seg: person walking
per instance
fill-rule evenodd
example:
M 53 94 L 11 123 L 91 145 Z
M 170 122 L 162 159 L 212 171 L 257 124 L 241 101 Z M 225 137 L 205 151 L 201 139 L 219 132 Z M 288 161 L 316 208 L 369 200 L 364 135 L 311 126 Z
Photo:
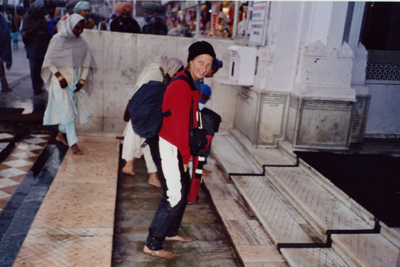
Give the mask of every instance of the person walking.
M 131 17 L 131 13 L 133 9 L 131 3 L 127 2 L 121 2 L 117 4 L 115 9 L 119 16 L 111 21 L 110 26 L 110 31 L 129 33 L 140 33 L 140 27 L 136 20 Z
M 80 36 L 83 31 L 85 24 L 85 20 L 80 14 L 72 14 L 65 22 L 61 31 L 54 36 L 51 41 L 45 57 L 41 74 L 49 92 L 48 103 L 44 114 L 43 125 L 59 125 L 59 131 L 55 139 L 70 147 L 74 154 L 84 154 L 77 145 L 78 139 L 76 134 L 75 125 L 76 121 L 82 124 L 87 123 L 90 115 L 83 102 L 81 89 L 85 85 L 91 71 L 97 67 L 93 56 L 86 41 Z
M 22 38 L 25 45 L 27 56 L 29 60 L 32 86 L 35 95 L 40 94 L 44 92 L 43 87 L 43 81 L 41 78 L 41 70 L 43 62 L 47 49 L 50 38 L 48 31 L 47 24 L 45 17 L 44 0 L 37 0 L 31 4 L 31 5 L 23 19 L 21 31 Z
M 124 141 L 122 153 L 122 157 L 126 162 L 125 166 L 123 167 L 122 172 L 132 175 L 137 175 L 134 171 L 134 163 L 136 158 L 140 158 L 143 154 L 145 160 L 147 169 L 149 174 L 148 184 L 158 187 L 162 187 L 157 176 L 157 169 L 152 157 L 149 146 L 141 147 L 141 146 L 145 141 L 147 139 L 140 136 L 134 132 L 131 121 L 129 119 L 124 132 Z M 183 69 L 183 62 L 177 58 L 168 58 L 165 56 L 159 56 L 141 72 L 134 88 L 134 94 L 142 85 L 151 81 L 157 81 L 169 83 L 170 79 L 175 76 L 178 71 Z
M 187 80 L 177 79 L 172 81 L 167 88 L 163 99 L 162 110 L 164 112 L 170 111 L 169 117 L 164 117 L 161 129 L 157 137 L 150 141 L 150 145 L 152 155 L 158 170 L 158 175 L 163 189 L 162 198 L 149 228 L 149 233 L 147 237 L 143 252 L 152 256 L 163 258 L 172 258 L 176 256 L 173 252 L 170 252 L 163 249 L 163 241 L 191 242 L 192 238 L 179 235 L 178 231 L 180 227 L 182 219 L 187 203 L 186 199 L 190 185 L 190 177 L 188 169 L 191 156 L 189 144 L 189 137 L 190 121 L 192 124 L 193 128 L 197 127 L 197 121 L 196 112 L 198 108 L 199 99 L 201 94 L 194 84 L 198 80 L 203 78 L 209 71 L 216 56 L 212 45 L 204 41 L 194 43 L 189 47 L 188 64 L 187 68 L 176 75 L 177 77 L 182 76 Z
M 11 36 L 8 23 L 7 22 L 3 15 L 3 14 L 0 13 L 0 80 L 2 89 L 1 92 L 12 92 L 12 90 L 9 86 L 6 77 L 6 72 L 4 66 L 4 62 L 8 71 L 11 68 L 12 64 L 12 59 L 11 40 Z

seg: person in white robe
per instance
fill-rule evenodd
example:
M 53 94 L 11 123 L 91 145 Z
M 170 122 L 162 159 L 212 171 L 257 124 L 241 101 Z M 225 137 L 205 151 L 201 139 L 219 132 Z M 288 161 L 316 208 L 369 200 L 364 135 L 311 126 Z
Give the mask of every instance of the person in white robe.
M 134 132 L 131 121 L 129 120 L 124 131 L 124 140 L 122 153 L 122 157 L 126 162 L 125 166 L 123 167 L 122 172 L 126 174 L 135 175 L 134 168 L 134 163 L 136 158 L 140 158 L 143 154 L 149 176 L 148 184 L 158 187 L 162 187 L 157 175 L 157 169 L 152 157 L 149 146 L 147 144 L 143 149 L 141 146 L 146 139 L 140 136 Z M 140 74 L 133 91 L 133 95 L 144 84 L 152 80 L 154 81 L 169 82 L 168 80 L 174 77 L 177 72 L 182 68 L 183 70 L 183 62 L 177 58 L 168 58 L 165 56 L 159 56 L 154 59 L 154 62 L 150 63 Z
M 88 89 L 86 82 L 92 71 L 97 67 L 93 56 L 86 41 L 80 36 L 83 31 L 85 24 L 85 20 L 80 14 L 72 14 L 65 22 L 60 32 L 53 36 L 50 42 L 43 64 L 41 74 L 43 80 L 49 93 L 47 106 L 44 114 L 43 125 L 59 125 L 56 140 L 70 147 L 73 154 L 83 154 L 77 144 L 78 140 L 75 127 L 75 122 L 82 124 L 88 123 L 88 119 L 90 115 L 83 101 L 82 88 Z

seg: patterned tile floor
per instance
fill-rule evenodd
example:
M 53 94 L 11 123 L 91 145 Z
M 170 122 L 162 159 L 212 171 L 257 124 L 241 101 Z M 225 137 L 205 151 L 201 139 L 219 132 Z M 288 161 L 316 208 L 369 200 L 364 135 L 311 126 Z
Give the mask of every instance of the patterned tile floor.
M 6 158 L 0 163 L 0 213 L 1 213 L 27 174 L 31 169 L 33 165 L 47 144 L 51 137 L 50 135 L 27 135 L 23 137 L 15 134 L 1 133 L 0 136 L 0 143 L 1 155 Z M 22 138 L 22 140 L 18 140 Z
M 0 266 L 12 266 L 13 263 L 29 230 L 39 208 L 55 176 L 68 148 L 55 143 L 51 135 L 47 134 L 6 134 L 2 133 L 0 136 L 0 141 L 2 149 L 0 152 L 0 192 L 1 196 L 0 229 Z

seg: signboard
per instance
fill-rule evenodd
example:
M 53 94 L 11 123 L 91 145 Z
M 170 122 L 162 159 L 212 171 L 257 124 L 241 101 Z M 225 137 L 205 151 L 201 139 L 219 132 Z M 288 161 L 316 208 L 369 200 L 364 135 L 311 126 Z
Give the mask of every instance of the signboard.
M 217 30 L 218 16 L 218 14 L 216 13 L 212 13 L 211 18 L 211 30 Z
M 258 45 L 262 46 L 265 45 L 265 38 L 266 20 L 266 16 L 267 2 L 254 2 L 250 24 L 250 29 L 249 44 Z

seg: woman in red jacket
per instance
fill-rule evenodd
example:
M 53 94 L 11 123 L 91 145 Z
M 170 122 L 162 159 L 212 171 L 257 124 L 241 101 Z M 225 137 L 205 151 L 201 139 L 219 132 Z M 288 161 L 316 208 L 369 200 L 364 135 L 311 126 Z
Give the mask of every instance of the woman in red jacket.
M 162 108 L 163 112 L 170 111 L 170 115 L 164 118 L 162 127 L 159 133 L 159 137 L 151 141 L 150 145 L 153 158 L 158 170 L 159 177 L 163 190 L 163 195 L 155 215 L 149 229 L 149 232 L 143 252 L 161 258 L 171 258 L 176 257 L 174 253 L 164 250 L 162 246 L 163 241 L 191 242 L 192 238 L 178 235 L 178 232 L 187 202 L 186 198 L 190 185 L 190 176 L 188 170 L 189 161 L 191 157 L 189 143 L 189 132 L 190 114 L 193 115 L 192 123 L 194 129 L 197 125 L 196 113 L 201 93 L 194 85 L 198 80 L 204 78 L 209 71 L 216 56 L 213 48 L 208 42 L 203 41 L 194 43 L 189 47 L 188 64 L 186 69 L 178 73 L 177 76 L 184 76 L 184 79 L 177 79 L 171 82 L 164 95 Z

